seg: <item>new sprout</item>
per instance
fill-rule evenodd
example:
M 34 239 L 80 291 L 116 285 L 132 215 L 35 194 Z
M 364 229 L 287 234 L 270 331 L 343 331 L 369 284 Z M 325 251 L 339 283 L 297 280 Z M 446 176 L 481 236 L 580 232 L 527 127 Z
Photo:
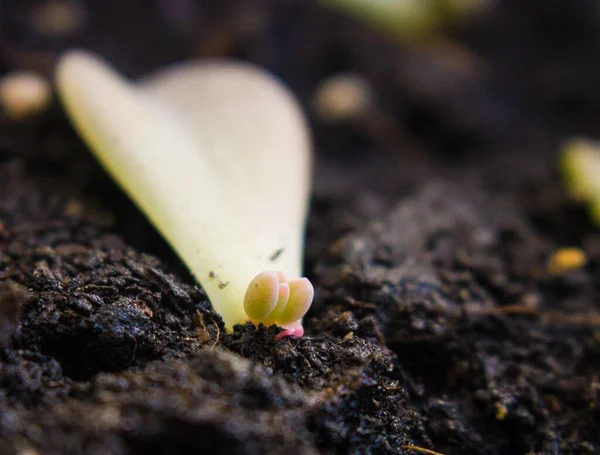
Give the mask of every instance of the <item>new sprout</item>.
M 278 335 L 277 339 L 287 335 L 299 336 L 303 335 L 303 329 L 299 321 L 307 311 L 314 297 L 314 289 L 307 278 L 297 278 L 289 280 L 283 272 L 264 271 L 260 273 L 250 282 L 244 298 L 244 308 L 250 320 L 262 322 L 267 325 L 276 324 L 288 328 Z
M 227 328 L 249 320 L 255 323 L 278 324 L 286 329 L 280 336 L 302 336 L 301 320 L 311 304 L 314 292 L 311 283 L 300 275 L 311 166 L 311 149 L 306 121 L 296 101 L 282 83 L 253 65 L 221 61 L 181 64 L 162 71 L 136 84 L 129 83 L 95 56 L 75 50 L 60 59 L 57 70 L 57 83 L 60 96 L 73 122 L 101 163 L 136 203 L 184 261 L 205 289 L 216 311 L 222 316 Z

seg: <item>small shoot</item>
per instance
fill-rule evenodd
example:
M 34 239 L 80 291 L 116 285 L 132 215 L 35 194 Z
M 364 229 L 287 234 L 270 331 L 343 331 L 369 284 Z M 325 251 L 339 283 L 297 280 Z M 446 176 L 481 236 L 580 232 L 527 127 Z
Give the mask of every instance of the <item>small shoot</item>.
M 59 95 L 75 126 L 105 168 L 146 215 L 199 280 L 228 329 L 249 320 L 257 324 L 277 324 L 286 329 L 278 336 L 301 336 L 303 332 L 301 321 L 313 301 L 314 290 L 309 280 L 300 277 L 311 168 L 311 150 L 307 122 L 298 104 L 287 88 L 266 72 L 249 64 L 220 61 L 180 64 L 162 71 L 135 84 L 127 81 L 102 61 L 87 52 L 71 51 L 59 60 L 56 76 Z
M 297 323 L 308 310 L 314 297 L 314 288 L 307 278 L 297 278 L 289 280 L 284 273 L 280 272 L 265 271 L 260 273 L 250 282 L 244 298 L 244 308 L 250 320 L 263 323 L 267 325 L 275 324 L 288 328 L 283 332 L 279 334 L 276 339 L 286 336 L 293 336 L 298 337 L 303 335 L 302 325 Z

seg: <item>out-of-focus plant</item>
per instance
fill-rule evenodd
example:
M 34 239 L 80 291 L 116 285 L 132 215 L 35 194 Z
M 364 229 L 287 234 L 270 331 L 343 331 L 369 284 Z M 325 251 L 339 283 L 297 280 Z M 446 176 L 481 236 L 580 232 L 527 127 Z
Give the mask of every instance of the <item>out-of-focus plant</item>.
M 411 41 L 426 38 L 434 34 L 446 24 L 464 20 L 482 9 L 482 8 L 492 0 L 318 0 L 319 2 L 331 7 L 350 14 L 363 21 L 368 23 L 374 28 L 403 41 Z
M 600 145 L 588 139 L 578 138 L 573 138 L 565 143 L 561 151 L 560 162 L 561 169 L 567 189 L 572 197 L 576 200 L 587 204 L 590 215 L 596 224 L 600 224 Z

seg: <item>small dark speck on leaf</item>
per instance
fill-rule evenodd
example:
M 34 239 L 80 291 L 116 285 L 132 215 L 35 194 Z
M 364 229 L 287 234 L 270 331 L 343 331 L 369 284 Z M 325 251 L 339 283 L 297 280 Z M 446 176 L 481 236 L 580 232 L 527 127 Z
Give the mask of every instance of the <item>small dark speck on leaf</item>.
M 229 282 L 223 282 L 219 281 L 218 285 L 219 289 L 223 289 L 228 286 Z
M 278 259 L 284 251 L 284 248 L 279 248 L 270 256 L 269 260 L 272 262 Z
M 216 278 L 216 274 L 212 271 L 210 271 L 208 275 L 210 279 L 214 279 Z

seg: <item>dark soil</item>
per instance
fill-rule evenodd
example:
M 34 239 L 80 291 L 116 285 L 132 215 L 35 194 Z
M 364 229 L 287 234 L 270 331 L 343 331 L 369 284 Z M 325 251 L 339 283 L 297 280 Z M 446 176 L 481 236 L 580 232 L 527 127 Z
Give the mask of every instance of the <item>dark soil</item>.
M 187 57 L 232 56 L 257 62 L 281 76 L 301 99 L 311 117 L 316 147 L 315 176 L 307 239 L 307 274 L 317 286 L 317 298 L 306 320 L 307 337 L 273 342 L 278 328 L 242 326 L 227 334 L 202 291 L 148 223 L 104 173 L 75 134 L 57 102 L 44 114 L 23 123 L 0 119 L 0 454 L 234 453 L 239 454 L 377 454 L 418 453 L 411 445 L 448 454 L 591 454 L 600 452 L 600 329 L 588 315 L 597 313 L 600 300 L 600 233 L 589 222 L 584 208 L 570 201 L 558 176 L 556 153 L 561 141 L 575 134 L 600 135 L 600 6 L 596 0 L 504 0 L 473 22 L 449 31 L 444 45 L 398 45 L 359 24 L 305 0 L 171 1 L 109 0 L 85 2 L 86 24 L 68 36 L 45 36 L 32 28 L 31 9 L 41 1 L 0 0 L 0 73 L 23 67 L 50 75 L 57 55 L 68 46 L 86 47 L 102 55 L 131 77 Z M 311 108 L 311 97 L 320 80 L 340 71 L 355 71 L 368 79 L 376 93 L 376 115 L 341 126 L 322 124 Z M 549 276 L 544 265 L 549 255 L 561 246 L 581 246 L 588 256 L 588 266 L 560 277 Z

